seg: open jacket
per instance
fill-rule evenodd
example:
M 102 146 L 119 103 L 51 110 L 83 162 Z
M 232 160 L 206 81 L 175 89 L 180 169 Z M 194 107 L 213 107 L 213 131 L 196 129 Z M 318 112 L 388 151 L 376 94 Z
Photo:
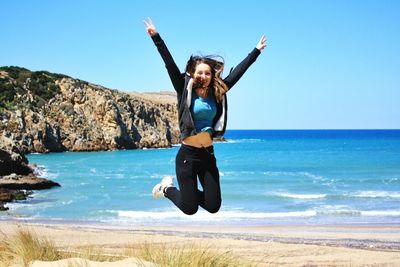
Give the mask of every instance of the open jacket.
M 187 73 L 181 73 L 164 42 L 158 33 L 151 37 L 156 46 L 164 62 L 174 88 L 177 92 L 178 106 L 178 113 L 180 132 L 180 139 L 183 140 L 188 137 L 197 134 L 190 109 L 192 97 L 193 78 Z M 227 86 L 228 90 L 232 88 L 250 66 L 256 60 L 260 53 L 260 51 L 255 47 L 240 64 L 231 70 L 228 76 L 223 80 Z M 226 93 L 221 101 L 216 103 L 217 105 L 217 113 L 214 119 L 212 127 L 213 129 L 213 137 L 222 137 L 226 129 L 227 121 L 227 97 Z M 214 94 L 214 90 L 210 91 Z

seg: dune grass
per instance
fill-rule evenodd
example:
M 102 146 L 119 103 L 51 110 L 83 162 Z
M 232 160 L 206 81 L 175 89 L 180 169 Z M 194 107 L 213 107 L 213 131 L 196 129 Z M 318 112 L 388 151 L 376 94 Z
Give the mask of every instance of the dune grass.
M 6 264 L 14 263 L 23 266 L 28 266 L 30 261 L 38 259 L 49 261 L 51 261 L 59 259 L 61 254 L 59 253 L 54 244 L 51 240 L 42 238 L 41 240 L 36 234 L 25 228 L 19 227 L 17 234 L 11 237 L 3 235 L 2 241 L 0 243 L 0 262 Z
M 94 261 L 115 261 L 132 257 L 138 258 L 144 261 L 152 262 L 160 266 L 173 267 L 189 266 L 192 267 L 200 266 L 205 267 L 215 267 L 242 266 L 246 267 L 255 266 L 254 264 L 236 257 L 228 251 L 224 251 L 218 250 L 210 246 L 205 246 L 192 243 L 182 244 L 158 243 L 152 243 L 148 242 L 143 244 L 129 245 L 120 254 L 114 255 L 108 254 L 100 248 L 93 246 L 66 248 L 57 247 L 54 241 L 48 238 L 41 237 L 31 229 L 24 227 L 19 227 L 14 235 L 10 235 L 0 234 L 0 267 L 14 265 L 27 267 L 31 262 L 36 260 L 43 261 L 54 261 L 72 258 L 81 258 Z M 67 266 L 86 266 L 86 264 L 76 264 L 72 262 Z
M 210 246 L 191 243 L 185 244 L 158 243 L 146 243 L 135 246 L 128 247 L 125 254 L 142 259 L 146 261 L 155 263 L 161 266 L 175 267 L 188 266 L 192 267 L 196 266 L 209 267 L 243 267 L 257 266 L 256 265 L 234 256 L 230 251 L 220 251 Z

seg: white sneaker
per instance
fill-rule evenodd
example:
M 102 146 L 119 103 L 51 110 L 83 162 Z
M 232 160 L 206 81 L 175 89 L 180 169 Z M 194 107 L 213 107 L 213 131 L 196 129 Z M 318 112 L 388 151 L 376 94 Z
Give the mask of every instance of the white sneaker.
M 173 177 L 171 176 L 164 176 L 160 184 L 155 185 L 152 191 L 153 197 L 157 199 L 165 196 L 164 194 L 164 190 L 169 187 L 173 187 Z

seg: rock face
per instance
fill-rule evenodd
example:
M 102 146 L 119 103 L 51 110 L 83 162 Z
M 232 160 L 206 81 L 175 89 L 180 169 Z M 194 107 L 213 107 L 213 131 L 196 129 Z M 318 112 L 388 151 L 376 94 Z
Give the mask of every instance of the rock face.
M 29 167 L 27 158 L 21 154 L 10 152 L 0 149 L 0 210 L 6 210 L 4 203 L 24 199 L 30 194 L 25 190 L 35 190 L 48 189 L 57 186 L 61 186 L 57 183 L 43 178 L 39 178 L 34 175 L 33 170 Z
M 176 104 L 175 98 L 167 95 L 163 100 L 139 94 L 131 94 L 119 92 L 62 75 L 45 72 L 31 72 L 25 69 L 16 67 L 0 67 L 0 74 L 0 106 L 0 147 L 10 150 L 17 148 L 23 153 L 36 152 L 88 151 L 145 148 L 157 148 L 168 147 L 177 142 L 179 133 Z
M 4 211 L 9 209 L 3 205 L 8 202 L 11 202 L 15 200 L 25 200 L 28 194 L 24 191 L 16 190 L 12 190 L 1 188 L 0 189 L 0 211 Z
M 39 178 L 32 174 L 26 175 L 21 175 L 9 174 L 11 175 L 1 177 L 0 180 L 0 188 L 6 189 L 21 190 L 38 190 L 49 189 L 53 187 L 60 186 L 60 184 L 44 178 Z
M 4 150 L 0 149 L 0 176 L 8 175 L 12 173 L 24 175 L 28 175 L 28 174 L 32 173 L 32 169 L 28 166 L 28 161 L 25 156 L 15 153 L 10 153 Z

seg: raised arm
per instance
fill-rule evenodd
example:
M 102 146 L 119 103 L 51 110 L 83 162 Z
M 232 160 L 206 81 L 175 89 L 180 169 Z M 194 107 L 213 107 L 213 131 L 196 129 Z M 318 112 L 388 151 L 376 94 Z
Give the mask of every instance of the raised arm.
M 251 65 L 251 64 L 255 62 L 257 58 L 266 46 L 266 37 L 263 35 L 256 46 L 248 55 L 248 56 L 233 69 L 231 71 L 228 76 L 224 79 L 225 84 L 227 85 L 229 89 L 232 88 L 243 75 Z
M 174 61 L 172 56 L 169 51 L 164 42 L 157 31 L 155 26 L 150 18 L 146 19 L 148 20 L 143 20 L 146 27 L 147 32 L 152 39 L 158 50 L 164 62 L 173 85 L 177 93 L 182 93 L 184 85 L 184 76 L 179 70 L 179 69 Z

